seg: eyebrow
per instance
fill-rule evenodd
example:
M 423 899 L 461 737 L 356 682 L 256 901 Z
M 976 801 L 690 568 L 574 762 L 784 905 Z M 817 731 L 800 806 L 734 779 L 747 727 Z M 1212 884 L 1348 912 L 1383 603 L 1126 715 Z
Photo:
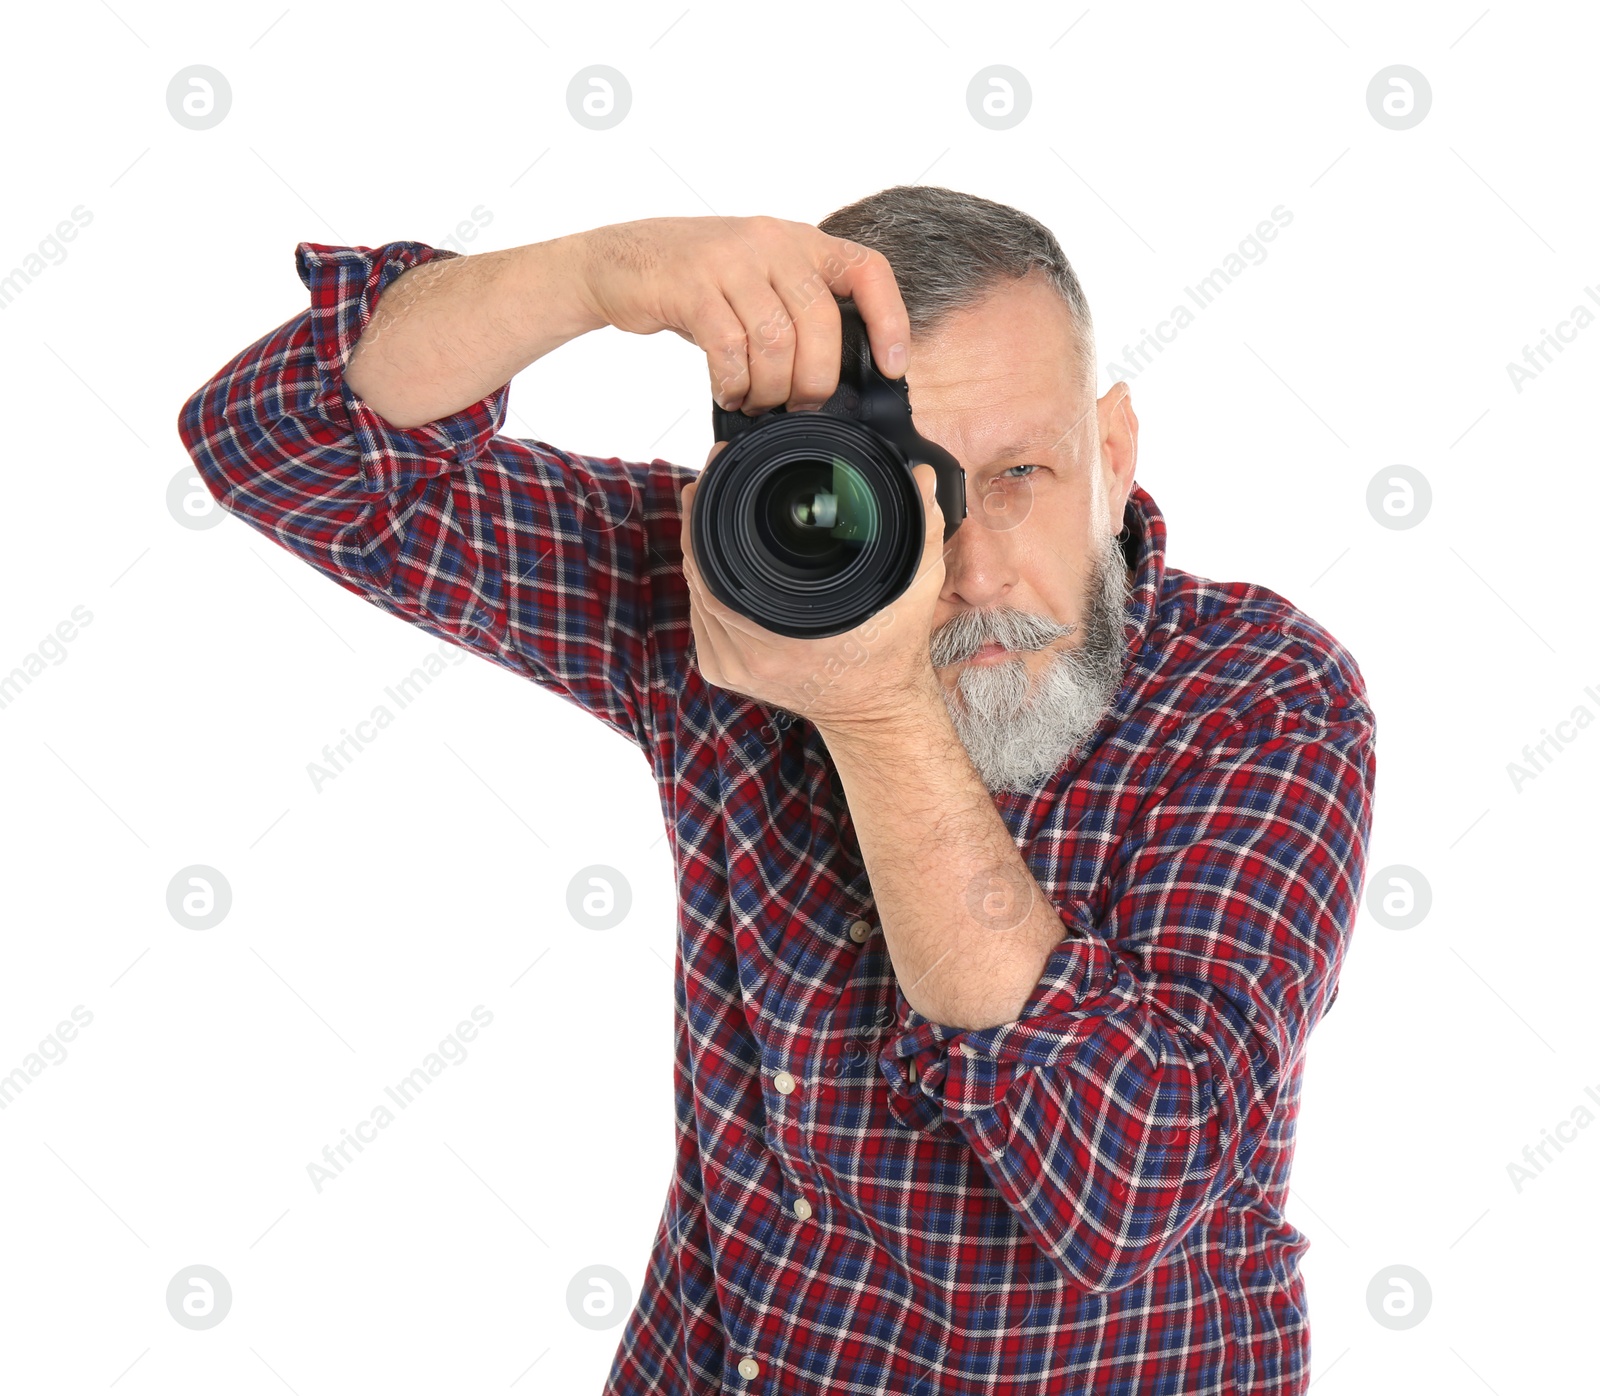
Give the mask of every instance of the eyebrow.
M 991 462 L 1005 459 L 1030 452 L 1042 446 L 1052 448 L 1061 440 L 1065 433 L 1052 434 L 1048 432 L 1037 432 L 1026 437 L 1009 443 L 990 455 Z

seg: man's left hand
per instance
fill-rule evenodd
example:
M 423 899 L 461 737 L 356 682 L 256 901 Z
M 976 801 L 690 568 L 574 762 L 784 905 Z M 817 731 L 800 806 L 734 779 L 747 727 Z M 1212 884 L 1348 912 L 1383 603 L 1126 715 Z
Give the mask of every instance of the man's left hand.
M 931 699 L 942 708 L 939 682 L 931 663 L 930 642 L 933 619 L 944 578 L 944 519 L 935 495 L 936 473 L 930 465 L 917 464 L 912 471 L 922 496 L 926 529 L 918 573 L 904 594 L 852 630 L 823 639 L 799 639 L 775 634 L 712 597 L 698 569 L 690 543 L 690 518 L 698 480 L 683 489 L 681 545 L 691 602 L 691 620 L 699 668 L 710 683 L 808 719 L 825 735 L 861 732 L 921 715 Z M 706 465 L 728 444 L 714 445 Z

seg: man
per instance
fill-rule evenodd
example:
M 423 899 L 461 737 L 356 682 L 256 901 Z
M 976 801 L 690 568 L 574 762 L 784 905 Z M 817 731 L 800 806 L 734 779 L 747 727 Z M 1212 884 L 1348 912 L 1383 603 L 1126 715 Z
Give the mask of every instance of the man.
M 679 877 L 676 1166 L 641 1295 L 623 1331 L 607 1390 L 615 1393 L 1302 1392 L 1309 1382 L 1302 1235 L 1283 1218 L 1306 1040 L 1333 1000 L 1363 878 L 1374 778 L 1374 722 L 1356 662 L 1325 630 L 1270 590 L 1187 575 L 1167 564 L 1164 518 L 1133 477 L 1138 427 L 1125 383 L 1096 399 L 1092 323 L 1078 282 L 1051 233 L 1017 210 L 947 189 L 886 189 L 813 226 L 764 218 L 643 220 L 464 259 L 417 243 L 296 249 L 310 307 L 233 358 L 183 406 L 179 431 L 209 489 L 225 507 L 369 602 L 558 692 L 640 746 L 661 786 Z M 881 369 L 908 382 L 917 428 L 964 464 L 970 514 L 945 547 L 929 467 L 916 467 L 928 524 L 919 579 L 856 633 L 806 642 L 769 634 L 707 595 L 686 545 L 695 471 L 594 458 L 499 434 L 514 373 L 562 343 L 608 323 L 637 334 L 671 329 L 704 350 L 718 400 L 749 412 L 816 407 L 838 382 L 838 297 L 854 298 Z

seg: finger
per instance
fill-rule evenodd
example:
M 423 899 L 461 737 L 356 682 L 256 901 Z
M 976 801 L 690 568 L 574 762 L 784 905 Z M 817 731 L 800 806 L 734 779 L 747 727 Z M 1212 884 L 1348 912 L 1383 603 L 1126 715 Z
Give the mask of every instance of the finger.
M 752 279 L 724 287 L 724 293 L 746 330 L 749 385 L 740 409 L 752 416 L 785 402 L 789 398 L 795 348 L 795 324 L 782 300 L 768 281 Z
M 910 333 L 909 316 L 889 262 L 883 254 L 847 239 L 833 238 L 833 256 L 824 259 L 823 270 L 828 273 L 837 264 L 838 272 L 829 275 L 829 287 L 836 295 L 851 297 L 860 311 L 867 330 L 875 364 L 888 377 L 900 377 L 905 371 Z
M 724 687 L 738 686 L 743 667 L 737 664 L 734 643 L 714 610 L 715 602 L 705 591 L 692 565 L 685 565 L 685 576 L 691 595 L 690 620 L 702 671 L 715 682 Z
M 773 284 L 797 328 L 789 397 L 786 406 L 790 411 L 819 406 L 831 397 L 838 385 L 841 363 L 842 342 L 841 319 L 837 303 L 820 271 L 802 263 L 775 277 Z
M 685 486 L 682 497 L 683 505 L 680 532 L 680 549 L 684 574 L 699 604 L 718 625 L 726 643 L 731 643 L 735 634 L 750 641 L 769 642 L 774 638 L 771 632 L 758 625 L 746 616 L 721 602 L 712 595 L 698 567 L 691 544 L 691 517 L 699 480 L 694 480 Z
M 690 609 L 690 622 L 700 669 L 705 676 L 720 685 L 725 677 L 725 672 L 717 644 L 710 634 L 711 624 L 696 600 L 692 601 Z
M 740 404 L 749 386 L 746 330 L 742 321 L 723 295 L 717 294 L 697 308 L 691 324 L 694 343 L 706 353 L 713 397 L 723 409 L 732 410 Z
M 726 686 L 727 675 L 718 645 L 711 633 L 713 623 L 706 617 L 697 600 L 692 600 L 690 608 L 691 631 L 694 638 L 698 666 L 705 677 L 719 686 Z
M 937 498 L 937 474 L 933 467 L 924 463 L 915 466 L 913 472 L 922 494 L 925 517 L 925 534 L 923 552 L 917 579 L 918 585 L 931 575 L 938 577 L 942 587 L 942 574 L 946 548 L 944 540 L 944 517 Z
M 944 519 L 937 495 L 938 476 L 934 467 L 926 463 L 919 463 L 913 467 L 913 474 L 918 483 L 924 504 L 926 531 L 929 536 L 943 537 Z

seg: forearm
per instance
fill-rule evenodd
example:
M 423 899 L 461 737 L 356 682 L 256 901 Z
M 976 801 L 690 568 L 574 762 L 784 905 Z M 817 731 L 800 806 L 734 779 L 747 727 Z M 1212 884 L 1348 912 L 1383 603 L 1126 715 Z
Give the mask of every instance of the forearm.
M 849 735 L 823 734 L 843 784 L 894 971 L 908 1003 L 928 1019 L 951 1027 L 978 1029 L 1014 1021 L 1039 980 L 1051 951 L 1067 934 L 1062 917 L 1036 882 L 955 732 L 942 701 L 935 695 L 902 721 Z
M 392 426 L 417 427 L 466 408 L 510 381 L 523 368 L 564 343 L 606 323 L 587 298 L 584 277 L 588 233 L 579 233 L 511 249 L 433 260 L 405 271 L 386 287 L 345 367 L 345 383 Z

